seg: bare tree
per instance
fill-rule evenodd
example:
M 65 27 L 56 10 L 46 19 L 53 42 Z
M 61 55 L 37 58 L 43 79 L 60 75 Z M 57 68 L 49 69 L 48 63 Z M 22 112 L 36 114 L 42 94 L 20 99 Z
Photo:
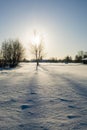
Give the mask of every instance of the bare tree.
M 38 45 L 31 44 L 30 49 L 31 53 L 34 55 L 37 65 L 36 63 L 37 67 L 39 66 L 39 62 L 42 60 L 45 55 L 44 50 L 44 45 L 41 43 Z
M 17 66 L 19 62 L 20 62 L 23 57 L 24 53 L 24 50 L 22 44 L 18 41 L 20 40 L 6 40 L 8 41 L 4 41 L 2 44 L 1 51 L 2 51 L 2 55 L 4 62 L 4 66 L 10 65 L 8 66 L 12 67 Z
M 87 52 L 84 53 L 84 58 L 87 58 Z
M 39 40 L 37 44 L 37 42 L 33 43 L 33 41 L 30 46 L 30 52 L 34 55 L 36 62 L 36 67 L 40 66 L 39 65 L 39 63 L 43 58 L 46 54 L 44 52 L 44 40 L 42 35 L 37 34 L 36 30 L 35 32 L 34 30 L 34 37 L 35 39 L 38 35 L 39 36 Z M 36 40 L 37 40 L 37 39 L 36 38 Z
M 2 59 L 3 61 L 2 56 L 2 52 L 0 48 L 0 67 L 2 67 Z
M 83 58 L 84 56 L 84 51 L 79 51 L 78 54 L 78 56 Z

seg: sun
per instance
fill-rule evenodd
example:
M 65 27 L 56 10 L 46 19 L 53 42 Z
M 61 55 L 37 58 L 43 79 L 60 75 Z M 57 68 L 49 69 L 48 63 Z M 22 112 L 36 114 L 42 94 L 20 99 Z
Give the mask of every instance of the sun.
M 34 35 L 32 38 L 32 43 L 36 45 L 39 45 L 40 43 L 41 37 L 40 39 L 39 33 L 38 35 Z
M 46 46 L 45 42 L 46 44 L 48 42 L 47 38 L 47 34 L 44 32 L 42 32 L 34 30 L 30 38 L 30 42 L 33 46 L 34 45 L 38 47 L 40 44 L 44 44 Z
M 33 34 L 31 38 L 31 41 L 33 45 L 39 45 L 41 41 L 41 37 L 40 33 L 35 30 L 34 29 Z

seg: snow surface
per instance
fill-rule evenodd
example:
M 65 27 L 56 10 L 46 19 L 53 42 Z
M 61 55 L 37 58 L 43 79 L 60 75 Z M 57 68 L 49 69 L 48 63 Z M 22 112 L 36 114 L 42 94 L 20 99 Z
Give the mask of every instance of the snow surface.
M 21 63 L 20 66 L 15 69 L 0 70 L 0 130 L 87 130 L 87 65 L 77 64 L 63 64 L 57 63 L 59 64 L 47 63 L 41 63 L 37 71 L 34 63 Z

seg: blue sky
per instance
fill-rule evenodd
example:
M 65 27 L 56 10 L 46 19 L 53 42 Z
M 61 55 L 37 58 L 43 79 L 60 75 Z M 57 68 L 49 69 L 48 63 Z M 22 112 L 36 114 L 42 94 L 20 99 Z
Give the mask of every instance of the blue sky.
M 28 47 L 30 43 L 30 39 L 32 36 L 34 28 L 35 29 L 39 32 L 45 35 L 45 43 L 47 55 L 47 57 L 55 57 L 62 58 L 68 55 L 74 56 L 79 50 L 87 51 L 87 0 L 0 0 L 0 44 L 6 39 L 11 38 L 16 39 L 14 38 L 19 38 L 19 39 L 27 49 L 28 51 Z

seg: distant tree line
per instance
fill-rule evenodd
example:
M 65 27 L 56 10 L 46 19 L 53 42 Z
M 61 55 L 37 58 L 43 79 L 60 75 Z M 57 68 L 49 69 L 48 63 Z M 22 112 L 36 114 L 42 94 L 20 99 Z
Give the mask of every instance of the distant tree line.
M 43 59 L 44 55 L 44 53 L 41 53 L 43 54 L 41 59 L 39 56 L 39 59 L 36 58 L 29 61 L 30 60 L 25 59 L 22 61 L 26 62 L 44 62 L 57 63 L 82 63 L 83 61 L 83 59 L 87 58 L 87 52 L 81 51 L 79 51 L 75 56 L 73 59 L 70 55 L 69 57 L 69 55 L 62 59 L 58 59 L 57 57 L 52 57 L 48 59 Z M 36 48 L 34 44 L 33 48 L 34 47 L 34 52 L 33 50 L 33 49 L 31 49 L 33 54 L 37 55 L 35 54 L 37 53 L 33 53 L 35 52 L 35 48 Z M 87 65 L 87 60 L 86 63 Z M 37 64 L 38 64 L 39 63 L 37 63 Z
M 9 39 L 11 40 L 4 41 L 1 46 L 0 53 L 0 67 L 4 67 L 2 68 L 7 67 L 14 67 L 18 65 L 19 63 L 23 58 L 24 54 L 24 50 L 22 44 L 18 41 L 20 40 L 13 40 Z
M 70 56 L 66 56 L 65 58 L 61 59 L 57 59 L 57 57 L 53 57 L 47 60 L 45 60 L 45 62 L 49 62 L 52 63 L 50 62 L 55 63 L 61 62 L 64 63 L 82 63 L 84 58 L 87 58 L 87 52 L 81 51 L 80 51 L 75 55 L 74 59 Z

